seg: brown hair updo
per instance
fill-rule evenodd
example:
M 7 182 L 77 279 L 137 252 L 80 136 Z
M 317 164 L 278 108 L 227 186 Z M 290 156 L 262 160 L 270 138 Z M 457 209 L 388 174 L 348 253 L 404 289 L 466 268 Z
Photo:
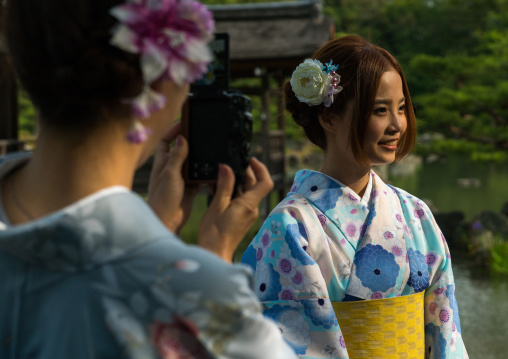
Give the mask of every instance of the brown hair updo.
M 303 128 L 308 139 L 322 149 L 326 149 L 325 133 L 319 122 L 318 116 L 330 113 L 341 115 L 345 113 L 348 103 L 352 106 L 352 119 L 349 136 L 349 144 L 357 162 L 367 163 L 363 148 L 363 141 L 367 124 L 373 111 L 375 98 L 381 77 L 384 73 L 393 69 L 402 77 L 403 91 L 406 100 L 405 113 L 407 121 L 407 129 L 401 137 L 396 154 L 396 161 L 408 155 L 414 148 L 416 137 L 416 121 L 407 84 L 402 70 L 396 59 L 386 50 L 367 41 L 359 36 L 350 35 L 331 40 L 325 44 L 310 57 L 317 60 L 324 64 L 332 60 L 334 64 L 339 65 L 337 72 L 341 77 L 339 85 L 343 87 L 342 91 L 335 95 L 333 104 L 327 108 L 323 104 L 311 106 L 298 100 L 293 91 L 289 80 L 284 83 L 283 90 L 286 109 L 290 112 L 295 122 Z
M 109 44 L 113 28 L 117 22 L 108 12 L 112 7 L 123 2 L 122 0 L 46 0 L 42 1 L 24 0 L 9 0 L 7 4 L 6 31 L 8 45 L 18 77 L 39 111 L 43 124 L 58 129 L 71 129 L 81 134 L 85 131 L 91 130 L 106 119 L 128 117 L 131 113 L 130 107 L 123 100 L 135 97 L 140 93 L 143 85 L 138 55 L 129 54 Z

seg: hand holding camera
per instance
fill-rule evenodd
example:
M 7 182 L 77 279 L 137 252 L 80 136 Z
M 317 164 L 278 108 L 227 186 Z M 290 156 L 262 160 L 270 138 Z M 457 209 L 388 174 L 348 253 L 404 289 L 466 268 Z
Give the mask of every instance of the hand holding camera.
M 266 166 L 256 159 L 251 158 L 248 166 L 245 170 L 245 180 L 236 197 L 232 198 L 232 194 L 235 190 L 235 174 L 230 166 L 223 164 L 219 165 L 218 176 L 213 200 L 201 220 L 198 237 L 198 245 L 216 254 L 226 261 L 231 261 L 235 250 L 242 239 L 258 217 L 258 205 L 273 187 L 273 182 Z M 188 219 L 194 198 L 199 189 L 200 185 L 186 184 L 182 176 L 182 167 L 189 150 L 187 142 L 182 136 L 178 136 L 180 129 L 180 124 L 176 124 L 157 147 L 152 171 L 148 202 L 158 216 L 172 232 L 178 233 Z M 176 137 L 175 145 L 170 149 L 169 145 Z
M 227 261 L 231 261 L 235 250 L 239 243 L 258 217 L 258 205 L 273 187 L 273 182 L 266 167 L 256 159 L 249 159 L 250 143 L 252 133 L 251 100 L 236 90 L 229 89 L 229 50 L 227 34 L 217 34 L 211 45 L 215 58 L 208 73 L 200 80 L 191 86 L 191 93 L 183 107 L 181 124 L 175 125 L 157 148 L 154 163 L 148 201 L 154 210 L 169 229 L 178 233 L 189 217 L 193 199 L 202 184 L 215 185 L 214 196 L 201 221 L 198 236 L 198 244 L 216 254 Z M 170 150 L 169 143 L 176 139 L 175 144 Z M 166 187 L 160 183 L 171 184 Z
M 270 191 L 273 187 L 273 182 L 266 166 L 253 157 L 246 171 L 246 178 L 245 183 L 237 196 L 232 198 L 235 180 L 234 173 L 228 165 L 220 165 L 217 185 L 214 197 L 200 224 L 198 244 L 202 247 L 216 254 L 226 261 L 230 262 L 238 245 L 248 231 L 255 222 L 258 216 L 258 206 L 260 202 Z
M 199 190 L 200 185 L 185 183 L 182 173 L 183 164 L 187 157 L 189 150 L 187 141 L 181 134 L 181 123 L 178 123 L 173 126 L 165 137 L 160 142 L 155 149 L 154 160 L 150 177 L 147 201 L 162 222 L 173 232 L 178 234 L 190 216 L 193 201 Z M 171 148 L 170 143 L 174 141 L 175 143 Z

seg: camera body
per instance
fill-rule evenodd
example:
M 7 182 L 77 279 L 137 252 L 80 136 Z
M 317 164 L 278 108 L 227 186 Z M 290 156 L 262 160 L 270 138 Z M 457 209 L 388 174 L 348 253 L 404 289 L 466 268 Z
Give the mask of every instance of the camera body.
M 189 154 L 184 169 L 188 183 L 214 183 L 217 179 L 219 163 L 227 164 L 234 170 L 237 185 L 245 183 L 245 170 L 249 163 L 250 143 L 252 136 L 252 126 L 253 120 L 251 112 L 251 104 L 249 99 L 236 90 L 229 89 L 222 91 L 191 94 L 184 109 L 183 116 L 189 119 L 183 123 L 183 133 L 189 143 Z
M 237 90 L 228 88 L 229 82 L 229 50 L 227 34 L 216 34 L 211 46 L 215 59 L 209 67 L 209 72 L 200 80 L 191 86 L 191 92 L 183 108 L 182 117 L 182 131 L 189 144 L 189 152 L 187 160 L 184 166 L 184 176 L 186 181 L 190 183 L 215 183 L 218 175 L 218 167 L 221 163 L 229 165 L 235 173 L 237 187 L 245 183 L 245 171 L 249 163 L 250 143 L 252 136 L 252 126 L 253 122 L 251 102 L 249 98 L 243 95 Z

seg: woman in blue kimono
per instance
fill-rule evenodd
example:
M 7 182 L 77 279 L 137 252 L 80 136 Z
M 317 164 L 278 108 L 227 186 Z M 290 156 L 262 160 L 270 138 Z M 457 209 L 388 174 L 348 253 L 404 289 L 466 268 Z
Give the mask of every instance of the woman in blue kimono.
M 244 266 L 230 264 L 234 249 L 256 219 L 258 202 L 273 187 L 269 174 L 260 162 L 252 159 L 243 192 L 231 201 L 235 176 L 230 166 L 220 165 L 216 194 L 200 224 L 199 244 L 217 254 L 182 243 L 176 235 L 188 217 L 195 188 L 186 188 L 181 173 L 189 147 L 174 123 L 188 92 L 188 84 L 203 74 L 211 58 L 207 44 L 212 36 L 214 25 L 210 11 L 194 0 L 9 0 L 8 4 L 6 35 L 16 72 L 39 112 L 37 147 L 33 154 L 17 153 L 0 158 L 0 359 L 35 358 L 39 359 L 164 358 L 178 359 L 205 358 L 296 358 L 296 354 L 285 342 L 273 322 L 263 317 L 260 305 L 252 289 L 252 274 Z M 157 147 L 147 203 L 130 190 L 135 171 Z
M 273 210 L 241 259 L 254 269 L 257 293 L 264 306 L 264 314 L 277 322 L 285 338 L 303 358 L 468 358 L 462 340 L 449 249 L 432 215 L 424 202 L 404 191 L 386 184 L 373 171 L 372 166 L 391 163 L 408 155 L 414 147 L 416 132 L 415 118 L 407 85 L 400 65 L 387 51 L 356 36 L 346 36 L 329 41 L 295 69 L 291 78 L 284 86 L 285 103 L 295 122 L 303 128 L 309 140 L 321 148 L 325 154 L 320 171 L 304 170 L 297 172 L 292 187 L 286 198 Z

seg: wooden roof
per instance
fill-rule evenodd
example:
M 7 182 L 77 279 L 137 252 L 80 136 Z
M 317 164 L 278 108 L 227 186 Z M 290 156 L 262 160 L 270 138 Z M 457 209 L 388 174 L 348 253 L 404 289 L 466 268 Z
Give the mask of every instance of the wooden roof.
M 230 47 L 231 73 L 233 77 L 253 76 L 253 69 L 257 67 L 263 67 L 269 70 L 274 69 L 281 69 L 293 67 L 300 62 L 304 57 L 309 56 L 324 43 L 334 37 L 335 27 L 333 19 L 323 16 L 322 11 L 322 0 L 303 0 L 302 1 L 232 5 L 223 5 L 209 6 L 214 14 L 217 32 L 228 32 L 230 36 Z

